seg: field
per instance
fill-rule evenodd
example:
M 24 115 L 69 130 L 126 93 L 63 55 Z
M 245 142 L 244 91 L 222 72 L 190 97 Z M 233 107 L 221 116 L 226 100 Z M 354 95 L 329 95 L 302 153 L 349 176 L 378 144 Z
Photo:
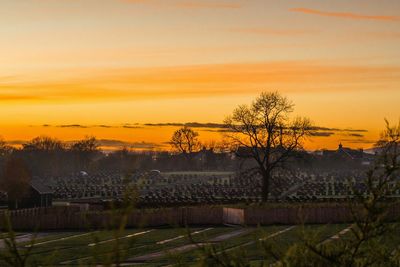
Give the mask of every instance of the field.
M 173 228 L 129 229 L 118 231 L 66 232 L 17 233 L 15 239 L 21 254 L 30 253 L 28 262 L 35 266 L 72 266 L 103 265 L 121 262 L 125 266 L 164 266 L 180 262 L 185 266 L 194 266 L 204 254 L 204 250 L 213 245 L 217 253 L 225 251 L 234 255 L 241 255 L 249 259 L 255 267 L 260 260 L 266 260 L 273 264 L 274 259 L 268 255 L 257 240 L 264 239 L 272 245 L 275 252 L 282 253 L 295 243 L 300 242 L 301 232 L 304 231 L 313 236 L 320 242 L 336 242 L 338 238 L 346 238 L 349 234 L 350 225 L 344 224 L 334 225 L 281 226 L 251 227 L 246 228 L 238 227 L 215 227 L 209 226 L 193 228 Z M 386 244 L 394 249 L 400 241 L 399 234 L 387 238 Z M 2 251 L 6 251 L 5 239 L 8 235 L 5 233 L 1 236 L 0 247 Z M 35 236 L 35 241 L 33 248 L 30 240 Z M 191 233 L 191 241 L 187 234 Z
M 163 172 L 162 174 L 167 176 L 174 175 L 193 175 L 210 176 L 225 176 L 234 175 L 235 173 L 236 172 L 224 171 L 179 171 L 175 172 Z

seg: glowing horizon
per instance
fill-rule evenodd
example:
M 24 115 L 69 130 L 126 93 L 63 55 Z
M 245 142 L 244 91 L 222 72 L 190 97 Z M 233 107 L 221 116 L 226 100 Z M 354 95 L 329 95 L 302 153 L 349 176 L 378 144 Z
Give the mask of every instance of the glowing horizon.
M 237 105 L 247 104 L 262 91 L 279 91 L 296 103 L 295 114 L 307 116 L 318 126 L 345 129 L 350 128 L 367 130 L 357 136 L 333 135 L 315 138 L 306 144 L 308 149 L 333 148 L 341 141 L 354 148 L 370 146 L 384 126 L 383 118 L 396 122 L 400 116 L 398 105 L 400 98 L 400 2 L 396 0 L 361 0 L 325 2 L 285 0 L 281 1 L 258 0 L 106 0 L 101 2 L 93 0 L 34 0 L 20 1 L 4 0 L 0 12 L 1 31 L 0 40 L 0 134 L 6 140 L 27 140 L 43 134 L 66 140 L 78 139 L 88 134 L 104 139 L 120 140 L 128 142 L 166 143 L 171 132 L 170 128 L 149 129 L 107 128 L 92 127 L 80 128 L 44 127 L 40 125 L 112 125 L 179 122 L 220 123 Z M 201 131 L 205 140 L 218 139 L 218 133 Z

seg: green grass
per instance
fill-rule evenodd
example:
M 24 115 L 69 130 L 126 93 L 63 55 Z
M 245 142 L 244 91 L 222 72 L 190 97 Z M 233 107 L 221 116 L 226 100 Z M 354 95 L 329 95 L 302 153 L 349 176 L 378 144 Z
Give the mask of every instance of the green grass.
M 169 229 L 157 230 L 134 240 L 131 244 L 125 244 L 121 249 L 124 253 L 124 258 L 130 258 L 155 252 L 164 251 L 179 246 L 192 243 L 191 242 L 188 237 L 188 229 L 182 228 L 176 229 Z M 223 227 L 218 228 L 214 228 L 198 234 L 192 236 L 195 242 L 202 242 L 217 235 L 233 230 L 231 228 Z M 162 244 L 157 244 L 158 241 L 163 241 L 174 238 L 180 237 L 182 236 L 184 237 Z M 189 230 L 193 233 L 195 231 L 207 229 L 208 228 L 192 228 Z M 107 256 L 107 253 L 113 250 L 105 251 L 104 250 L 99 253 L 103 256 Z M 85 263 L 90 262 L 90 258 L 89 260 L 84 261 Z
M 265 260 L 270 263 L 274 262 L 274 258 L 267 254 L 265 250 L 260 245 L 258 241 L 259 238 L 268 238 L 271 234 L 279 232 L 288 228 L 288 226 L 268 226 L 266 227 L 261 227 L 250 233 L 230 239 L 215 245 L 216 252 L 219 253 L 225 250 L 230 254 L 242 254 L 246 256 L 249 261 L 254 261 Z M 279 255 L 286 251 L 293 244 L 300 241 L 301 232 L 304 231 L 316 235 L 318 239 L 322 241 L 326 239 L 347 227 L 347 225 L 333 225 L 325 226 L 311 225 L 303 228 L 299 226 L 268 239 L 266 242 L 273 244 L 274 252 Z M 204 253 L 203 248 L 180 254 L 179 256 L 179 260 L 184 263 L 188 264 L 204 257 Z M 170 264 L 176 259 L 172 256 L 167 256 L 162 259 L 151 263 L 155 265 Z
M 238 230 L 239 228 L 223 227 L 174 228 L 170 228 L 148 229 L 127 229 L 117 235 L 114 231 L 80 232 L 74 233 L 70 232 L 52 233 L 36 240 L 37 245 L 33 247 L 29 261 L 33 265 L 51 266 L 66 261 L 70 261 L 71 266 L 79 264 L 86 266 L 97 263 L 115 263 L 116 236 L 123 237 L 117 241 L 120 254 L 120 261 L 155 252 L 164 252 L 170 249 L 191 243 L 187 235 L 188 229 L 192 232 L 212 228 L 202 233 L 193 236 L 194 242 L 206 243 L 214 237 Z M 273 237 L 270 235 L 286 229 L 290 226 L 276 226 L 252 227 L 252 231 L 215 244 L 215 250 L 218 254 L 225 250 L 229 254 L 244 255 L 255 267 L 262 260 L 273 264 L 275 260 L 257 240 L 264 237 L 278 255 L 283 254 L 291 245 L 301 242 L 302 232 L 311 237 L 315 235 L 315 239 L 321 242 L 350 226 L 345 224 L 339 225 L 308 225 L 304 227 L 298 226 Z M 175 263 L 178 259 L 186 266 L 192 265 L 204 256 L 204 248 L 187 251 L 174 255 L 166 255 L 142 265 L 146 266 L 158 266 Z M 396 233 L 389 236 L 383 236 L 382 241 L 391 249 L 395 249 L 400 242 L 400 228 L 396 227 Z M 27 251 L 29 242 L 18 243 L 19 248 L 22 253 Z M 141 235 L 126 237 L 128 235 L 132 235 L 145 231 L 150 231 Z M 351 238 L 349 231 L 343 238 Z M 164 240 L 170 240 L 162 244 L 157 242 Z M 98 243 L 98 245 L 88 246 L 92 243 Z
M 36 239 L 37 245 L 34 246 L 30 262 L 37 264 L 43 264 L 51 262 L 61 263 L 65 261 L 76 260 L 71 263 L 76 263 L 80 262 L 86 264 L 93 261 L 93 255 L 97 256 L 99 262 L 107 260 L 115 249 L 115 240 L 108 242 L 111 239 L 115 239 L 115 233 L 111 231 L 103 231 L 101 232 L 94 232 L 83 235 L 86 233 L 67 233 L 55 234 L 41 238 Z M 121 233 L 120 232 L 119 249 L 123 258 L 127 258 L 175 247 L 183 244 L 187 244 L 191 242 L 187 236 L 189 229 L 183 228 L 167 228 L 165 229 L 141 229 L 127 230 Z M 217 227 L 193 236 L 196 243 L 217 235 L 233 230 L 227 227 Z M 27 251 L 28 242 L 19 243 L 20 251 Z M 153 231 L 144 234 L 127 238 L 125 236 L 149 230 Z M 208 228 L 191 228 L 190 231 L 192 232 Z M 175 238 L 163 244 L 157 244 L 158 241 L 168 240 Z M 99 243 L 96 245 L 88 246 L 93 243 Z M 80 236 L 74 237 L 75 234 Z M 62 240 L 63 237 L 68 239 Z

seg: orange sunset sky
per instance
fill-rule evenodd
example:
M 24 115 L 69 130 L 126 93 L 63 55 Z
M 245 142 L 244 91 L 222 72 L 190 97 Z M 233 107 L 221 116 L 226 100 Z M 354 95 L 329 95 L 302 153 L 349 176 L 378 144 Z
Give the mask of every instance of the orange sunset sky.
M 0 8 L 0 135 L 8 142 L 18 144 L 39 135 L 48 135 L 65 140 L 75 140 L 91 134 L 104 141 L 104 146 L 124 145 L 134 148 L 155 149 L 165 147 L 175 127 L 158 125 L 160 123 L 208 122 L 219 123 L 239 104 L 248 103 L 262 91 L 278 91 L 292 99 L 296 106 L 295 113 L 311 118 L 315 125 L 328 128 L 321 135 L 307 141 L 307 149 L 334 148 L 341 141 L 347 146 L 369 148 L 379 136 L 379 132 L 384 126 L 384 117 L 396 123 L 400 117 L 400 0 L 392 0 L 204 0 L 1 0 Z M 204 126 L 198 129 L 203 140 L 222 138 L 218 130 Z

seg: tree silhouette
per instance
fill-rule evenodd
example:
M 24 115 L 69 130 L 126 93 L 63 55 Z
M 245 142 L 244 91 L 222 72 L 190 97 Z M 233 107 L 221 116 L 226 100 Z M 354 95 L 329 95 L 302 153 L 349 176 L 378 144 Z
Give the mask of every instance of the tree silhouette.
M 60 151 L 65 149 L 65 145 L 59 140 L 46 136 L 40 136 L 33 139 L 29 142 L 25 144 L 23 144 L 23 148 L 24 150 L 33 151 L 40 151 L 47 152 Z
M 39 136 L 24 144 L 22 150 L 18 152 L 28 165 L 29 163 L 30 170 L 36 175 L 57 175 L 61 173 L 66 161 L 67 148 L 66 144 L 59 140 L 51 137 L 45 136 Z
M 86 137 L 85 139 L 77 141 L 71 145 L 70 149 L 74 154 L 76 159 L 75 163 L 76 163 L 78 168 L 80 168 L 87 169 L 92 160 L 99 152 L 99 146 L 98 142 L 95 137 Z
M 0 157 L 6 157 L 10 155 L 13 151 L 13 147 L 9 146 L 1 137 L 0 139 Z
M 171 144 L 173 148 L 177 150 L 177 151 L 186 155 L 197 151 L 200 147 L 200 143 L 198 140 L 198 136 L 199 136 L 198 132 L 197 132 L 186 126 L 183 127 L 175 131 L 171 139 Z
M 268 201 L 273 170 L 283 167 L 285 162 L 293 155 L 295 151 L 302 149 L 302 143 L 305 137 L 311 134 L 311 124 L 309 119 L 299 117 L 291 120 L 289 116 L 293 111 L 294 104 L 283 96 L 276 92 L 269 93 L 265 92 L 254 100 L 251 105 L 239 105 L 233 112 L 233 114 L 225 119 L 225 125 L 227 129 L 226 134 L 236 152 L 239 157 L 249 158 L 254 159 L 257 164 L 256 168 L 262 177 L 262 201 Z
M 1 181 L 1 186 L 2 190 L 7 191 L 8 201 L 14 201 L 14 208 L 18 209 L 18 201 L 25 197 L 29 193 L 30 183 L 31 178 L 30 173 L 26 166 L 26 165 L 22 159 L 15 158 L 11 158 L 7 160 L 5 165 Z

